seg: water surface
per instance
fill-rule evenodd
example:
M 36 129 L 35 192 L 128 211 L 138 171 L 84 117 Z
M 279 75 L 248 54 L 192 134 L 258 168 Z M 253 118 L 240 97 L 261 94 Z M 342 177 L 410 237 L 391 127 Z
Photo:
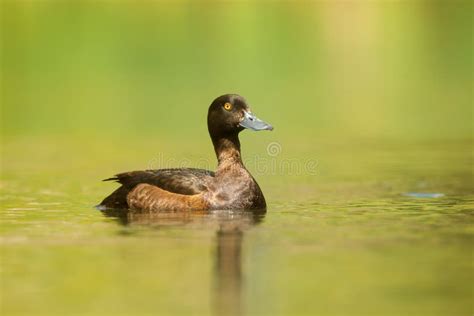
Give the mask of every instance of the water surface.
M 347 146 L 322 145 L 324 155 L 319 157 L 317 173 L 312 176 L 305 175 L 257 174 L 269 202 L 268 212 L 264 215 L 236 212 L 167 213 L 151 215 L 130 214 L 123 216 L 102 213 L 91 207 L 113 189 L 114 185 L 97 181 L 107 174 L 88 165 L 75 169 L 69 166 L 81 162 L 80 153 L 72 151 L 70 161 L 64 165 L 56 161 L 53 148 L 42 144 L 43 151 L 50 151 L 51 161 L 43 165 L 34 159 L 34 148 L 20 159 L 4 151 L 7 163 L 2 184 L 2 285 L 3 311 L 9 315 L 61 315 L 65 313 L 81 315 L 213 314 L 218 315 L 345 315 L 349 310 L 352 315 L 382 314 L 387 315 L 467 315 L 472 312 L 473 269 L 472 264 L 473 219 L 472 158 L 469 143 L 458 143 L 448 151 L 432 144 L 415 146 L 417 153 L 424 157 L 423 162 L 405 159 L 413 147 L 388 146 L 366 147 L 363 151 Z M 352 152 L 350 164 L 343 157 L 348 149 Z M 125 157 L 114 160 L 113 166 L 118 166 Z M 5 149 L 14 147 L 19 142 L 12 142 Z M 414 192 L 423 193 L 419 196 L 406 195 Z M 427 194 L 441 192 L 443 196 Z

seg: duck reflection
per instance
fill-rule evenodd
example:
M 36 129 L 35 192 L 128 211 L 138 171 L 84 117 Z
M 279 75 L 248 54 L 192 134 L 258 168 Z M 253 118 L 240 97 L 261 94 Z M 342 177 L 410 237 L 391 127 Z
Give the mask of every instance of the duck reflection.
M 216 235 L 215 268 L 214 310 L 216 315 L 242 315 L 242 244 L 245 231 L 263 220 L 264 214 L 253 213 L 249 212 L 231 212 L 226 214 L 220 214 L 222 215 Z
M 243 236 L 243 231 L 239 228 L 230 228 L 226 227 L 219 230 L 216 237 L 215 272 L 214 306 L 216 315 L 241 315 L 242 279 L 242 263 L 241 252 Z
M 213 308 L 215 315 L 242 315 L 242 244 L 245 231 L 262 222 L 266 212 L 244 211 L 231 211 L 175 212 L 137 213 L 120 210 L 103 210 L 104 215 L 108 217 L 114 217 L 123 225 L 144 225 L 156 228 L 175 226 L 191 226 L 195 228 L 212 229 L 216 230 L 214 257 L 214 262 Z

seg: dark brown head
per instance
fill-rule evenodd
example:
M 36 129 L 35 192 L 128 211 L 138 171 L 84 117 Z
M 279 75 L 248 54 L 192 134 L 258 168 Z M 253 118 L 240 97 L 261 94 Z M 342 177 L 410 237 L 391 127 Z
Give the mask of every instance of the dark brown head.
M 237 135 L 241 131 L 247 128 L 255 131 L 268 130 L 273 130 L 272 126 L 259 119 L 252 114 L 248 105 L 244 98 L 236 94 L 227 94 L 219 97 L 214 100 L 211 105 L 208 112 L 208 129 L 212 138 L 223 136 Z

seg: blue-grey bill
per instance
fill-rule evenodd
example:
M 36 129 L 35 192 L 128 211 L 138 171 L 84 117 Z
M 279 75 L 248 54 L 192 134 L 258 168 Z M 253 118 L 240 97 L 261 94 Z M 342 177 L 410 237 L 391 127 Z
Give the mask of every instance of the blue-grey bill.
M 249 129 L 256 131 L 267 130 L 273 130 L 273 127 L 269 124 L 261 120 L 251 113 L 246 111 L 244 111 L 244 119 L 240 122 L 240 126 Z

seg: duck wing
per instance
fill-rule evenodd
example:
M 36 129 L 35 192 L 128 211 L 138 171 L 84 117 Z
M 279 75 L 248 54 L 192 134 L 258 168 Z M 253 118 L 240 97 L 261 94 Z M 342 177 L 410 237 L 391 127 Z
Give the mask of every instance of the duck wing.
M 115 181 L 123 185 L 103 200 L 99 205 L 100 208 L 128 208 L 127 200 L 127 196 L 138 184 L 147 184 L 152 185 L 169 192 L 185 195 L 193 195 L 198 194 L 207 190 L 208 184 L 215 176 L 213 172 L 207 170 L 190 168 L 183 168 L 179 169 L 166 169 L 152 170 L 134 171 L 117 174 L 113 177 L 102 181 Z

